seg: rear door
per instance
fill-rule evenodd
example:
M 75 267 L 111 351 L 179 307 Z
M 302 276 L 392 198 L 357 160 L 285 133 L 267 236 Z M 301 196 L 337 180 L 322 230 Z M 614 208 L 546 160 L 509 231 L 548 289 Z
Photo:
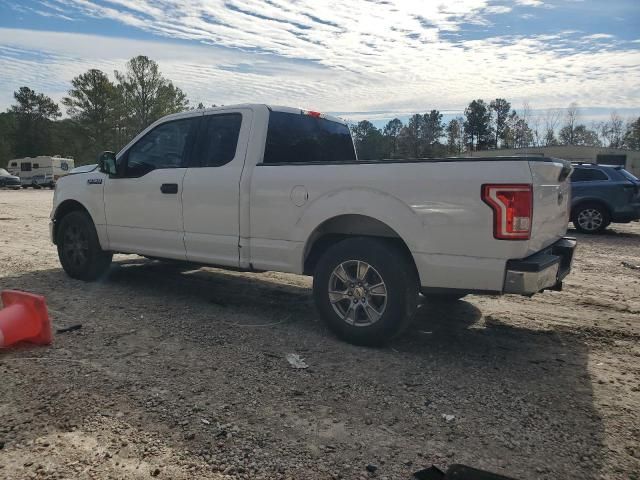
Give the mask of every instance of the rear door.
M 118 158 L 118 177 L 105 179 L 104 198 L 108 237 L 111 250 L 156 256 L 165 258 L 186 259 L 183 237 L 182 210 L 182 184 L 190 151 L 201 114 L 173 119 L 158 125 L 144 135 Z
M 533 214 L 531 236 L 528 249 L 532 253 L 538 251 L 558 240 L 566 234 L 570 212 L 570 204 L 571 188 L 569 178 L 571 167 L 569 162 L 562 160 L 541 159 L 528 161 L 532 174 L 533 194 Z
M 184 177 L 182 198 L 183 204 L 184 232 L 184 241 L 187 260 L 226 266 L 239 266 L 240 208 L 240 181 L 245 163 L 254 112 L 250 109 L 228 109 L 205 114 L 199 129 L 197 142 L 193 152 L 191 164 Z

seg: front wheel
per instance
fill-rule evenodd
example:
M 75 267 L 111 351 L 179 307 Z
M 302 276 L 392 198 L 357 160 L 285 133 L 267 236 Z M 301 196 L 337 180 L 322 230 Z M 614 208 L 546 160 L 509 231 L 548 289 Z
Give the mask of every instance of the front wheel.
M 418 281 L 414 266 L 400 249 L 390 241 L 375 238 L 357 237 L 344 240 L 330 247 L 319 259 L 314 276 L 313 287 L 314 300 L 321 315 L 331 330 L 339 337 L 351 343 L 362 345 L 377 346 L 382 345 L 401 333 L 411 320 L 418 304 Z
M 602 206 L 596 203 L 589 203 L 578 206 L 573 213 L 573 218 L 572 220 L 575 227 L 579 232 L 591 234 L 602 232 L 610 223 L 610 217 L 608 211 Z
M 98 279 L 109 267 L 112 260 L 112 253 L 103 251 L 100 246 L 94 224 L 87 213 L 79 211 L 73 211 L 63 217 L 57 230 L 56 241 L 59 259 L 64 270 L 70 277 L 81 280 L 90 281 Z

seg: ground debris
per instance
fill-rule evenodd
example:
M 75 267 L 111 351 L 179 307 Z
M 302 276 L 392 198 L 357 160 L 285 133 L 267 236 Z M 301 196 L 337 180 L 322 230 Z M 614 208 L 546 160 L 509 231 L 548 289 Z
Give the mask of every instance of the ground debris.
M 308 366 L 302 357 L 301 358 L 298 354 L 292 353 L 287 353 L 286 358 L 289 363 L 293 368 L 298 369 L 304 369 L 308 368 Z
M 633 264 L 629 262 L 624 261 L 620 263 L 625 267 L 627 268 L 636 270 L 640 270 L 640 264 Z
M 76 324 L 65 327 L 57 328 L 55 332 L 59 334 L 73 331 L 78 330 L 82 328 L 82 324 Z

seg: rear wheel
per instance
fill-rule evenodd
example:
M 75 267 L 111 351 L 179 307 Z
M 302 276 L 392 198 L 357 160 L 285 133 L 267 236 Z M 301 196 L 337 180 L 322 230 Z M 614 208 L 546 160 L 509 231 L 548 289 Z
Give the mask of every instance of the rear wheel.
M 573 213 L 572 221 L 576 229 L 581 232 L 590 234 L 599 233 L 605 229 L 610 223 L 610 215 L 606 208 L 599 204 L 595 203 L 586 203 L 577 207 L 576 207 Z
M 330 247 L 318 261 L 314 277 L 313 290 L 315 302 L 320 313 L 330 329 L 341 338 L 354 344 L 376 346 L 384 344 L 402 332 L 412 318 L 418 303 L 418 280 L 414 267 L 399 248 L 391 242 L 376 238 L 359 237 L 344 240 Z
M 63 217 L 57 230 L 56 240 L 59 259 L 65 272 L 72 278 L 88 281 L 95 280 L 105 273 L 112 260 L 112 253 L 103 251 L 100 246 L 95 227 L 89 215 L 81 211 L 73 211 Z

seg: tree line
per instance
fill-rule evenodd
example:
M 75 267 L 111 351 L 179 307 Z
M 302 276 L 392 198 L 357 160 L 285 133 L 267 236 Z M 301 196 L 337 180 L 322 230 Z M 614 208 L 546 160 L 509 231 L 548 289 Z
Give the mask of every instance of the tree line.
M 464 114 L 445 123 L 441 112 L 433 110 L 423 114 L 413 114 L 405 124 L 398 118 L 392 119 L 381 130 L 368 120 L 363 120 L 350 126 L 360 159 L 390 158 L 415 158 L 457 155 L 480 150 L 537 147 L 563 145 L 602 146 L 612 148 L 640 150 L 640 118 L 626 122 L 614 111 L 608 121 L 592 123 L 591 128 L 580 122 L 579 106 L 573 102 L 565 111 L 556 109 L 546 111 L 543 115 L 533 115 L 527 102 L 518 113 L 506 99 L 498 98 L 488 103 L 481 99 L 474 100 L 464 109 Z
M 189 102 L 185 93 L 162 75 L 157 63 L 145 56 L 137 56 L 128 61 L 124 71 L 115 71 L 113 81 L 102 70 L 92 69 L 72 79 L 69 92 L 60 102 L 68 117 L 62 119 L 61 107 L 49 97 L 24 86 L 14 92 L 15 103 L 4 113 L 0 113 L 0 166 L 4 166 L 9 159 L 30 156 L 59 154 L 63 156 L 75 158 L 77 165 L 95 162 L 97 154 L 106 149 L 117 150 L 128 143 L 137 133 L 161 117 L 189 109 Z M 200 104 L 197 108 L 205 108 Z
M 157 63 L 145 56 L 137 56 L 127 62 L 123 71 L 114 71 L 113 80 L 102 70 L 92 69 L 72 79 L 68 94 L 60 102 L 66 114 L 65 119 L 60 105 L 44 94 L 23 86 L 14 92 L 15 103 L 5 112 L 0 114 L 0 166 L 5 166 L 9 159 L 31 156 L 58 154 L 76 159 L 76 165 L 93 163 L 98 153 L 104 150 L 118 150 L 129 142 L 136 134 L 162 116 L 191 109 L 186 94 L 161 73 Z M 389 158 L 415 158 L 464 154 L 476 150 L 557 145 L 586 145 L 619 148 L 640 149 L 640 119 L 625 123 L 617 113 L 612 113 L 609 121 L 591 124 L 591 129 L 581 122 L 577 105 L 572 103 L 566 111 L 550 110 L 543 115 L 532 115 L 527 103 L 518 113 L 506 99 L 498 98 L 488 103 L 481 99 L 473 100 L 460 116 L 445 123 L 441 112 L 437 110 L 411 116 L 406 124 L 396 117 L 380 129 L 366 119 L 350 126 L 360 159 Z M 205 108 L 201 103 L 195 108 Z

